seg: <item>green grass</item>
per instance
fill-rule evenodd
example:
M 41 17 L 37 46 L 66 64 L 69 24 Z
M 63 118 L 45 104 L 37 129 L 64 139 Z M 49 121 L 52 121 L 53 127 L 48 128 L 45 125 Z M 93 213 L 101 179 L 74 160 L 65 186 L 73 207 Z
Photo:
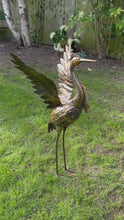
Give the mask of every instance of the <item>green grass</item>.
M 94 220 L 124 220 L 124 130 L 123 111 L 124 107 L 122 91 L 124 90 L 123 80 L 123 72 L 119 71 L 106 70 L 96 71 L 98 70 L 86 71 L 76 71 L 77 77 L 86 84 L 90 94 L 90 108 L 88 114 L 82 113 L 80 119 L 67 129 L 66 136 L 66 148 L 67 164 L 68 168 L 77 171 L 76 177 L 68 178 L 68 174 L 64 174 L 63 168 L 63 158 L 61 138 L 59 144 L 59 173 L 66 176 L 60 180 L 55 176 L 55 150 L 56 132 L 47 134 L 47 124 L 49 120 L 50 110 L 46 110 L 45 106 L 39 96 L 33 93 L 32 85 L 27 79 L 14 68 L 6 67 L 0 67 L 0 162 L 0 219 L 3 220 L 51 220 L 58 219 L 77 220 L 83 219 Z M 49 77 L 57 82 L 57 75 L 55 70 L 52 70 Z M 42 67 L 37 66 L 38 71 L 40 67 L 47 76 L 49 74 Z

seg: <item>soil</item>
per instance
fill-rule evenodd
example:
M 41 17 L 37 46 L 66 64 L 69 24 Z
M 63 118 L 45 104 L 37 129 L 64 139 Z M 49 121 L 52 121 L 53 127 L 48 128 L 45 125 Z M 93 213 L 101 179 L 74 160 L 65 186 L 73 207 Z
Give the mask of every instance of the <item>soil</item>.
M 12 65 L 11 58 L 9 53 L 11 52 L 17 55 L 23 59 L 23 61 L 27 63 L 31 61 L 32 61 L 32 66 L 34 66 L 38 64 L 42 65 L 45 68 L 50 69 L 54 69 L 62 56 L 62 54 L 55 51 L 54 52 L 53 46 L 43 45 L 36 47 L 33 46 L 29 48 L 19 48 L 18 50 L 16 43 L 11 41 L 11 42 L 0 41 L 0 66 L 8 64 L 8 65 Z M 93 55 L 88 53 L 86 54 L 86 58 L 98 60 L 97 61 L 96 63 L 85 63 L 81 64 L 78 68 L 89 69 L 87 68 L 94 69 L 111 69 L 116 71 L 117 70 L 124 70 L 124 62 L 121 61 L 113 58 L 105 59 L 98 59 L 97 55 Z

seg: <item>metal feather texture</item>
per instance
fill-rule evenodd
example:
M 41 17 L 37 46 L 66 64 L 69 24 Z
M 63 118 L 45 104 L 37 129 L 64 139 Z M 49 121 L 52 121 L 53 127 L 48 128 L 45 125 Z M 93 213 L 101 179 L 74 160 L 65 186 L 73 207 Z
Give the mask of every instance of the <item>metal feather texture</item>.
M 68 102 L 72 95 L 73 89 L 73 87 L 74 79 L 73 79 L 70 68 L 71 51 L 71 44 L 68 45 L 70 46 L 66 46 L 65 51 L 63 55 L 63 58 L 60 59 L 60 64 L 57 65 L 58 69 L 58 75 L 60 80 L 59 87 L 59 93 L 60 91 L 59 97 L 62 104 L 64 104 Z
M 87 113 L 89 106 L 88 96 L 88 92 L 86 86 L 82 83 L 84 82 L 80 82 L 81 87 L 82 87 L 83 94 L 83 98 L 82 102 L 83 100 L 83 105 L 82 106 L 84 109 L 86 113 Z
M 60 98 L 59 100 L 57 89 L 55 83 L 44 75 L 44 74 L 38 72 L 32 68 L 27 65 L 23 62 L 15 55 L 11 53 L 10 54 L 12 57 L 12 61 L 15 65 L 16 63 L 16 68 L 17 68 L 23 72 L 27 77 L 27 78 L 31 80 L 32 84 L 34 85 L 35 93 L 39 94 L 40 96 L 40 97 L 45 101 L 43 102 L 47 104 L 47 108 L 53 108 L 61 105 Z

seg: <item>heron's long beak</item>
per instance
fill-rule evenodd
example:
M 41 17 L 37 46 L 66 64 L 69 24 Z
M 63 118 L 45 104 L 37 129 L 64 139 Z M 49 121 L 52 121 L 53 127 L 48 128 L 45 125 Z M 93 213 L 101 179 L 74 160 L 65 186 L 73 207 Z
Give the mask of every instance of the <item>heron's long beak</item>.
M 81 57 L 80 62 L 98 62 L 95 60 L 87 59 L 83 58 L 83 60 Z

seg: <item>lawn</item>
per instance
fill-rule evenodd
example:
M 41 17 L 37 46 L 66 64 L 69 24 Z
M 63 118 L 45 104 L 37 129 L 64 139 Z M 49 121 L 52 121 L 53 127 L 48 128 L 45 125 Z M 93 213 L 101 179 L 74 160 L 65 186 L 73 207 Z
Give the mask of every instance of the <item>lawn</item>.
M 61 137 L 59 144 L 59 172 L 61 176 L 60 180 L 55 174 L 55 151 L 56 131 L 48 134 L 47 127 L 51 110 L 46 110 L 46 107 L 38 95 L 33 93 L 33 89 L 29 80 L 16 69 L 7 65 L 0 68 L 0 162 L 0 220 L 55 220 L 78 220 L 82 219 L 93 220 L 124 220 L 124 131 L 123 110 L 124 108 L 123 95 L 124 86 L 123 81 L 123 72 L 111 70 L 80 70 L 76 71 L 76 76 L 85 83 L 89 91 L 89 96 L 90 106 L 88 114 L 83 111 L 80 118 L 71 126 L 67 129 L 65 141 L 66 147 L 67 167 L 77 172 L 76 176 L 70 176 L 63 171 L 63 157 Z M 57 74 L 54 68 L 48 76 L 57 83 Z M 37 65 L 37 70 L 41 70 L 44 74 L 48 75 L 48 71 L 41 66 Z

